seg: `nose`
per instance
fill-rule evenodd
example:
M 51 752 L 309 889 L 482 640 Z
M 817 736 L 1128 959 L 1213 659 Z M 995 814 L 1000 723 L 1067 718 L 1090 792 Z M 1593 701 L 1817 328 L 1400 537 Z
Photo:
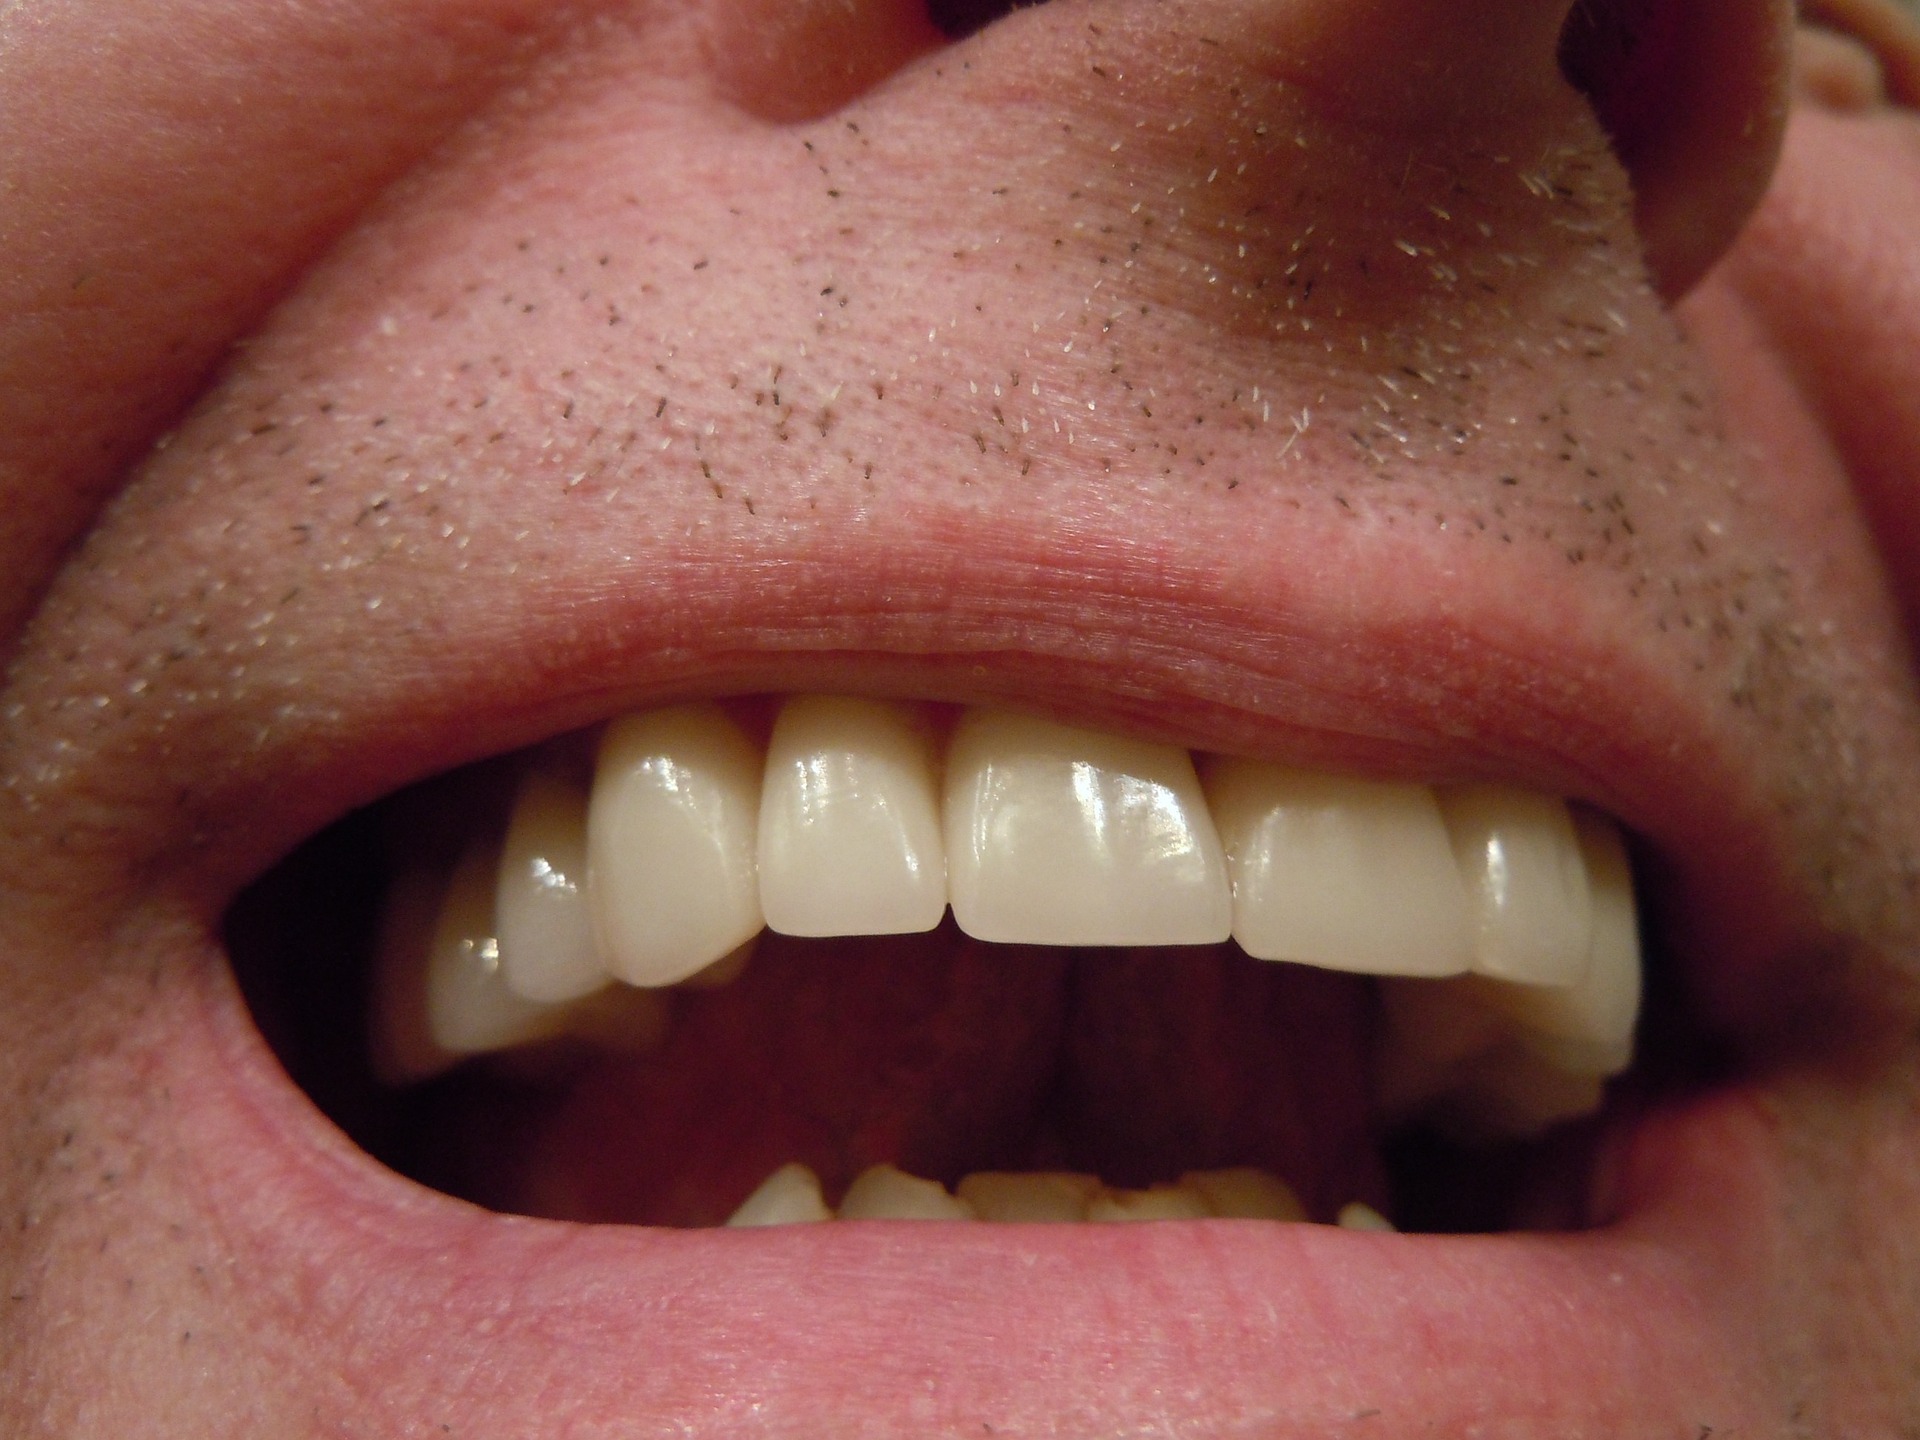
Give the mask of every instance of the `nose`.
M 1759 201 L 1779 153 L 1790 73 L 1793 0 L 1485 0 L 1468 7 L 1451 0 L 1041 0 L 724 0 L 710 51 L 728 92 L 764 118 L 786 121 L 827 113 L 916 63 L 998 75 L 1016 98 L 1084 96 L 1095 107 L 1112 104 L 1114 73 L 1155 74 L 1162 104 L 1242 93 L 1250 79 L 1289 87 L 1308 98 L 1325 121 L 1403 135 L 1412 149 L 1481 128 L 1515 141 L 1529 121 L 1556 122 L 1570 103 L 1594 112 L 1632 180 L 1635 218 L 1647 269 L 1670 300 L 1688 290 L 1728 246 Z

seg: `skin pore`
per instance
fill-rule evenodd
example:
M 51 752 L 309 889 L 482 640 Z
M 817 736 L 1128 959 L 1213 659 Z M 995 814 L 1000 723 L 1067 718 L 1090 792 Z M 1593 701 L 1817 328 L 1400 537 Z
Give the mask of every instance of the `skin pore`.
M 10 664 L 0 710 L 0 1430 L 21 1435 L 813 1433 L 1307 1435 L 1903 1435 L 1919 1433 L 1920 731 L 1910 635 L 1920 615 L 1920 289 L 1916 41 L 1895 10 L 1837 4 L 1798 39 L 1778 6 L 1597 6 L 1640 43 L 1562 53 L 1568 6 L 1503 0 L 1468 28 L 1438 0 L 1051 0 L 952 39 L 917 0 L 250 6 L 155 0 L 115 11 L 46 2 L 0 12 L 0 142 L 11 200 L 0 349 L 0 619 Z M 996 704 L 1189 747 L 1419 782 L 1497 778 L 1591 803 L 1633 832 L 1660 992 L 1644 1062 L 1581 1144 L 1576 1221 L 1492 1235 L 1376 1235 L 1244 1222 L 1057 1228 L 827 1226 L 730 1233 L 501 1215 L 425 1189 L 373 1160 L 289 1079 L 237 986 L 222 929 L 235 897 L 328 826 L 419 781 L 668 700 L 809 691 Z

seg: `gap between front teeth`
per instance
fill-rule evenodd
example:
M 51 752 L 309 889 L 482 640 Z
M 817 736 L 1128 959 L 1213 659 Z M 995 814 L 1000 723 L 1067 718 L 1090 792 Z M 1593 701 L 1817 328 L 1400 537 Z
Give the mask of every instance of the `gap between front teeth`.
M 1641 984 L 1636 914 L 1624 848 L 1613 823 L 1550 797 L 1504 785 L 1425 786 L 1323 774 L 1231 757 L 1193 757 L 1184 750 L 981 708 L 964 712 L 942 746 L 926 711 L 906 703 L 804 695 L 785 700 L 762 748 L 716 703 L 681 705 L 619 717 L 604 729 L 591 783 L 534 765 L 522 777 L 503 839 L 463 858 L 433 920 L 415 914 L 432 902 L 405 888 L 389 914 L 387 950 L 420 974 L 424 1017 L 382 1021 L 387 1072 L 412 1079 L 472 1054 L 608 1023 L 604 987 L 614 978 L 647 992 L 689 981 L 730 958 L 735 968 L 762 927 L 804 937 L 931 931 L 950 907 L 962 932 L 993 942 L 1083 946 L 1237 944 L 1252 957 L 1383 976 L 1386 1024 L 1377 1060 L 1381 1097 L 1390 1114 L 1417 1114 L 1469 1094 L 1503 1133 L 1528 1133 L 1597 1105 L 1600 1081 L 1628 1064 Z

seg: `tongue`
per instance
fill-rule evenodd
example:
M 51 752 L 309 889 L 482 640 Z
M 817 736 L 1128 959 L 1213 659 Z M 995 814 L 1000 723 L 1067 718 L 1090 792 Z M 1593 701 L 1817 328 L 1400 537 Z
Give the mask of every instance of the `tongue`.
M 433 1107 L 437 1145 L 422 1177 L 498 1209 L 581 1221 L 683 1225 L 719 1224 L 774 1169 L 796 1159 L 815 1168 L 831 1200 L 863 1169 L 882 1161 L 951 1184 L 973 1170 L 1077 1169 L 1126 1186 L 1176 1177 L 1185 1170 L 1256 1164 L 1288 1180 L 1320 1218 L 1354 1197 L 1378 1199 L 1383 1189 L 1365 1101 L 1366 988 L 1352 977 L 1248 960 L 1231 946 L 1176 950 L 1079 951 L 983 945 L 948 927 L 931 935 L 822 941 L 765 936 L 744 977 L 723 989 L 682 991 L 666 1043 L 642 1057 L 603 1058 L 539 1082 L 474 1074 L 449 1086 Z

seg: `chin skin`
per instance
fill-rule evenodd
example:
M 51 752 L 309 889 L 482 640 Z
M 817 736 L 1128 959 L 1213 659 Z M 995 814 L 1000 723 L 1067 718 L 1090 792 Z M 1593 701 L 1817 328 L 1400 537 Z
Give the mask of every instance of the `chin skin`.
M 1553 58 L 1564 7 L 1504 2 L 1467 38 L 1447 6 L 1053 1 L 950 45 L 908 4 L 522 7 L 504 0 L 233 21 L 219 5 L 142 6 L 106 39 L 71 5 L 0 14 L 0 152 L 15 169 L 13 332 L 0 336 L 9 672 L 0 723 L 0 1429 L 15 1435 L 973 1434 L 1866 1436 L 1920 1434 L 1920 730 L 1909 632 L 1920 611 L 1920 260 L 1920 126 L 1903 110 L 1800 105 L 1755 219 L 1734 239 L 1772 150 L 1716 152 L 1765 131 L 1769 7 L 1724 7 L 1754 84 L 1716 83 L 1713 104 L 1762 118 L 1635 142 L 1652 158 L 1639 191 Z M 1503 778 L 1593 802 L 1642 836 L 1682 1006 L 1732 1063 L 1724 1075 L 1610 1108 L 1579 1232 L 1400 1237 L 1264 1224 L 667 1231 L 498 1216 L 404 1181 L 355 1148 L 291 1082 L 249 1019 L 219 939 L 234 894 L 332 820 L 420 778 L 666 698 L 808 689 L 1002 702 L 1182 744 L 1409 779 Z M 35 116 L 21 67 L 108 92 L 86 120 Z M 1705 233 L 1732 247 L 1687 296 Z

